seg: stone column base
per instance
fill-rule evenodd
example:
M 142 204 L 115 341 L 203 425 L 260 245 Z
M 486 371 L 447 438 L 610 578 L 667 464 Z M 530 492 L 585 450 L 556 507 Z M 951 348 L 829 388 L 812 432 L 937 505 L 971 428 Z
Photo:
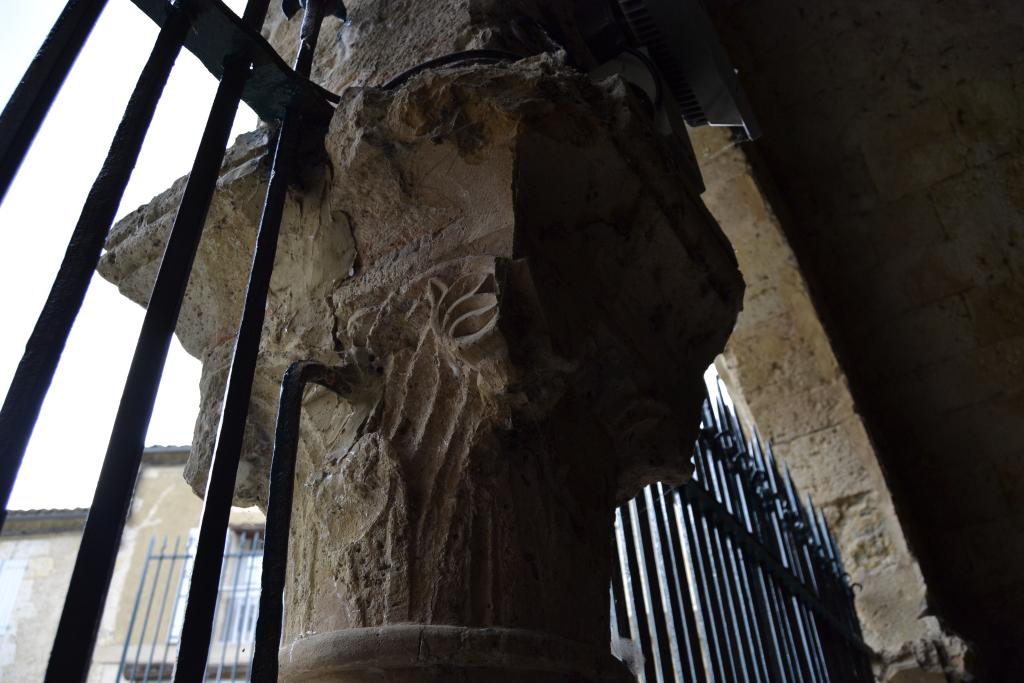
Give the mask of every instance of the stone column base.
M 280 680 L 289 683 L 389 681 L 400 683 L 422 683 L 440 681 L 566 683 L 632 683 L 635 679 L 624 664 L 609 654 L 586 645 L 536 631 L 514 629 L 405 624 L 389 626 L 341 630 L 302 638 L 280 651 Z

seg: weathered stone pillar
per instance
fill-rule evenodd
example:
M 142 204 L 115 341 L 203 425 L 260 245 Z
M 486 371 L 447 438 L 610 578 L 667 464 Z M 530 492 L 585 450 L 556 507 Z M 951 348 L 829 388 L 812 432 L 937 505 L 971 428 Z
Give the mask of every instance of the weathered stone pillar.
M 348 87 L 326 140 L 330 163 L 309 169 L 290 195 L 263 339 L 263 358 L 252 403 L 246 457 L 237 492 L 239 502 L 264 501 L 278 386 L 286 365 L 300 358 L 360 366 L 363 380 L 346 400 L 318 390 L 308 391 L 303 411 L 281 677 L 290 681 L 619 681 L 630 675 L 609 653 L 608 595 L 613 507 L 653 480 L 682 481 L 688 478 L 704 370 L 723 346 L 738 310 L 743 289 L 731 250 L 685 180 L 679 155 L 655 133 L 648 103 L 618 80 L 596 83 L 551 54 L 504 66 L 468 66 L 425 72 L 396 90 Z M 178 332 L 188 350 L 204 360 L 203 403 L 188 475 L 198 491 L 203 486 L 265 170 L 263 138 L 256 134 L 236 147 L 225 170 Z M 142 302 L 180 184 L 118 225 L 101 271 Z M 352 6 L 353 25 L 368 5 Z

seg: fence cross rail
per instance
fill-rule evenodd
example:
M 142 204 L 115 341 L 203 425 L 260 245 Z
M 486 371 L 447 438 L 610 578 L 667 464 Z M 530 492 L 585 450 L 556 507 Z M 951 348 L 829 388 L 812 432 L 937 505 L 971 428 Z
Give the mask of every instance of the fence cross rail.
M 835 541 L 821 510 L 800 502 L 787 469 L 780 473 L 772 451 L 755 435 L 748 441 L 735 415 L 717 393 L 705 402 L 702 428 L 694 450 L 695 476 L 687 485 L 673 489 L 656 483 L 616 512 L 615 535 L 620 561 L 611 592 L 613 642 L 619 655 L 631 663 L 640 681 L 724 681 L 836 683 L 873 682 L 871 650 L 864 644 L 854 606 L 854 596 Z

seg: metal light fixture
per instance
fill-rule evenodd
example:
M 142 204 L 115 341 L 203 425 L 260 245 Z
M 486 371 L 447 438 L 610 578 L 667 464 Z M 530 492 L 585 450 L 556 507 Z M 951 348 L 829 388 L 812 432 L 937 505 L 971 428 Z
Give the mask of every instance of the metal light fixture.
M 654 71 L 656 99 L 660 99 L 664 91 L 670 94 L 681 117 L 692 127 L 707 125 L 739 128 L 750 141 L 760 136 L 760 129 L 739 84 L 729 58 L 721 44 L 701 0 L 578 0 L 576 11 L 577 21 L 597 62 L 605 65 L 632 54 Z

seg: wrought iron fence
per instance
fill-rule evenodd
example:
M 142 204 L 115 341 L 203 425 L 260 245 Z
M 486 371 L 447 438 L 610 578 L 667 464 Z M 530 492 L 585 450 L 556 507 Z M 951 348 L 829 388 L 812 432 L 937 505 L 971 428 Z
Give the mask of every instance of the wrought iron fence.
M 171 680 L 182 632 L 188 589 L 195 558 L 195 534 L 186 538 L 164 539 L 157 545 L 155 538 L 150 541 L 140 574 L 117 673 L 117 680 L 151 682 Z M 236 531 L 229 534 L 225 547 L 214 612 L 213 626 L 204 681 L 248 681 L 252 662 L 263 553 L 263 531 Z
M 113 427 L 44 679 L 54 683 L 85 680 L 143 452 L 144 440 L 167 354 L 239 102 L 244 100 L 264 121 L 278 124 L 271 170 L 236 339 L 189 584 L 173 679 L 191 682 L 204 678 L 224 557 L 223 550 L 286 191 L 296 147 L 321 140 L 338 98 L 308 80 L 322 21 L 328 14 L 345 17 L 342 0 L 284 0 L 281 5 L 288 15 L 304 8 L 295 68 L 289 68 L 260 32 L 272 0 L 249 0 L 241 18 L 219 0 L 131 0 L 161 28 L 77 222 L 67 250 L 0 411 L 0 525 L 31 434 L 157 106 L 176 59 L 183 47 L 194 53 L 220 84 L 162 257 Z M 55 97 L 107 0 L 70 0 L 0 116 L 0 200 L 4 195 Z
M 677 490 L 656 484 L 616 511 L 615 535 L 619 564 L 611 590 L 612 646 L 644 683 L 678 681 L 842 683 L 874 680 L 869 650 L 863 643 L 853 597 L 834 538 L 820 510 L 800 502 L 787 468 L 781 476 L 770 447 L 755 437 L 747 440 L 734 413 L 718 394 L 704 404 L 702 429 L 694 451 L 695 478 Z

